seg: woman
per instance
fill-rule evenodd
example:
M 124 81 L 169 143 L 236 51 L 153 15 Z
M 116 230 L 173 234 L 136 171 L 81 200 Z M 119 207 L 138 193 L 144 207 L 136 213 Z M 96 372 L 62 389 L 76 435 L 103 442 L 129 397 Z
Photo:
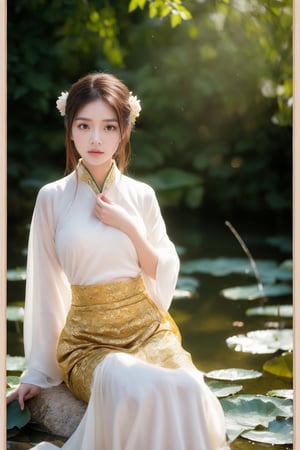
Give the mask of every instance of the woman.
M 223 413 L 219 403 L 204 383 L 202 375 L 194 366 L 190 356 L 182 347 L 179 331 L 167 311 L 173 296 L 179 269 L 179 261 L 174 246 L 168 237 L 153 188 L 122 174 L 129 159 L 129 142 L 131 129 L 140 111 L 139 102 L 121 81 L 109 74 L 97 73 L 83 77 L 72 86 L 69 93 L 63 93 L 57 102 L 57 107 L 65 118 L 67 176 L 43 187 L 38 194 L 31 226 L 28 250 L 24 338 L 27 369 L 21 377 L 21 384 L 8 401 L 18 398 L 22 409 L 26 400 L 38 394 L 40 389 L 58 385 L 63 381 L 76 396 L 89 404 L 78 429 L 62 447 L 67 450 L 218 450 L 227 448 Z M 41 443 L 36 448 L 56 448 L 50 443 Z

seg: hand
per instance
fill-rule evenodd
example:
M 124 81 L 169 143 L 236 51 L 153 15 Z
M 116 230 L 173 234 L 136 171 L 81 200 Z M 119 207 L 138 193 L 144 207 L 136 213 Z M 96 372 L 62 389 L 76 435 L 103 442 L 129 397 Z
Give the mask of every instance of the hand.
M 24 409 L 25 401 L 30 399 L 39 394 L 41 390 L 42 389 L 38 386 L 30 384 L 27 384 L 23 383 L 25 384 L 20 384 L 15 390 L 8 394 L 7 398 L 6 396 L 6 401 L 7 405 L 16 399 L 18 399 L 20 407 L 21 411 L 22 410 Z
M 116 228 L 128 234 L 130 228 L 134 226 L 134 223 L 131 217 L 124 208 L 110 201 L 104 194 L 100 194 L 97 198 L 96 203 L 94 209 L 94 214 L 101 222 L 105 224 Z

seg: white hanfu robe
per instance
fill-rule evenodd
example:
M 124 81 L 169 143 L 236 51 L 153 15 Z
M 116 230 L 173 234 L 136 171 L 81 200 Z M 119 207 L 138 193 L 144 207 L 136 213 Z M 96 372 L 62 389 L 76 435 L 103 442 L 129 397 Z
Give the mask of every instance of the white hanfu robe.
M 38 195 L 32 221 L 29 239 L 24 330 L 25 355 L 27 368 L 20 381 L 46 388 L 60 384 L 64 379 L 56 357 L 57 345 L 71 305 L 71 285 L 87 286 L 133 279 L 141 275 L 149 296 L 160 311 L 166 312 L 170 305 L 176 285 L 179 268 L 179 260 L 173 244 L 168 236 L 153 189 L 147 185 L 121 174 L 115 165 L 113 180 L 105 186 L 105 194 L 113 202 L 121 206 L 134 217 L 140 229 L 159 254 L 156 279 L 151 279 L 141 271 L 134 246 L 126 234 L 117 229 L 103 224 L 92 214 L 97 195 L 93 188 L 94 182 L 80 162 L 77 169 L 69 175 L 42 188 Z M 90 397 L 86 412 L 77 429 L 64 445 L 63 450 L 227 450 L 223 411 L 218 401 L 205 384 L 202 374 L 192 364 L 173 369 L 159 366 L 125 352 L 111 352 L 95 368 Z M 44 441 L 33 448 L 44 450 L 58 448 Z

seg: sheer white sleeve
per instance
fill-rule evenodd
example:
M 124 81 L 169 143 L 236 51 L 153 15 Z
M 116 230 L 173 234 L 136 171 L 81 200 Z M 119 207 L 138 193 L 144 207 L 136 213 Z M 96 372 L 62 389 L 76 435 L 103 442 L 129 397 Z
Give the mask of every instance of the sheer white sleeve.
M 49 387 L 59 384 L 62 380 L 61 372 L 56 359 L 56 348 L 60 332 L 64 325 L 71 298 L 70 288 L 65 275 L 58 261 L 55 249 L 55 212 L 57 208 L 57 203 L 60 196 L 54 189 L 41 188 L 38 195 L 33 215 L 29 238 L 27 266 L 26 297 L 25 303 L 24 336 L 25 357 L 27 370 L 21 375 L 21 383 L 28 383 L 44 387 Z
M 155 248 L 158 253 L 158 263 L 155 281 L 143 273 L 145 284 L 151 296 L 161 309 L 167 311 L 170 306 L 175 291 L 179 270 L 179 259 L 174 245 L 169 238 L 167 234 L 165 225 L 156 196 L 151 187 L 145 198 L 144 207 L 144 219 L 149 241 Z

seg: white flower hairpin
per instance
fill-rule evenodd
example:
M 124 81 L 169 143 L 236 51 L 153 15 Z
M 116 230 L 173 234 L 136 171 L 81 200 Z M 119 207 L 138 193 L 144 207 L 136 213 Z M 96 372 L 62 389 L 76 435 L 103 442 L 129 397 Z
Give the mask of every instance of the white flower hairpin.
M 128 102 L 131 109 L 131 122 L 134 126 L 137 116 L 138 118 L 141 110 L 140 100 L 137 97 L 132 95 L 132 92 L 130 92 L 130 96 Z
M 131 121 L 132 125 L 134 125 L 137 117 L 139 116 L 141 109 L 140 101 L 137 97 L 132 95 L 132 92 L 130 92 L 130 96 L 128 100 L 129 105 L 131 110 Z M 66 105 L 68 96 L 68 92 L 66 90 L 65 92 L 61 92 L 61 94 L 58 98 L 56 102 L 56 106 L 62 116 L 65 116 L 66 112 Z
M 61 115 L 61 116 L 65 116 L 66 110 L 66 104 L 68 96 L 68 92 L 67 91 L 65 92 L 61 92 L 61 94 L 58 98 L 56 102 L 56 106 L 59 111 Z

